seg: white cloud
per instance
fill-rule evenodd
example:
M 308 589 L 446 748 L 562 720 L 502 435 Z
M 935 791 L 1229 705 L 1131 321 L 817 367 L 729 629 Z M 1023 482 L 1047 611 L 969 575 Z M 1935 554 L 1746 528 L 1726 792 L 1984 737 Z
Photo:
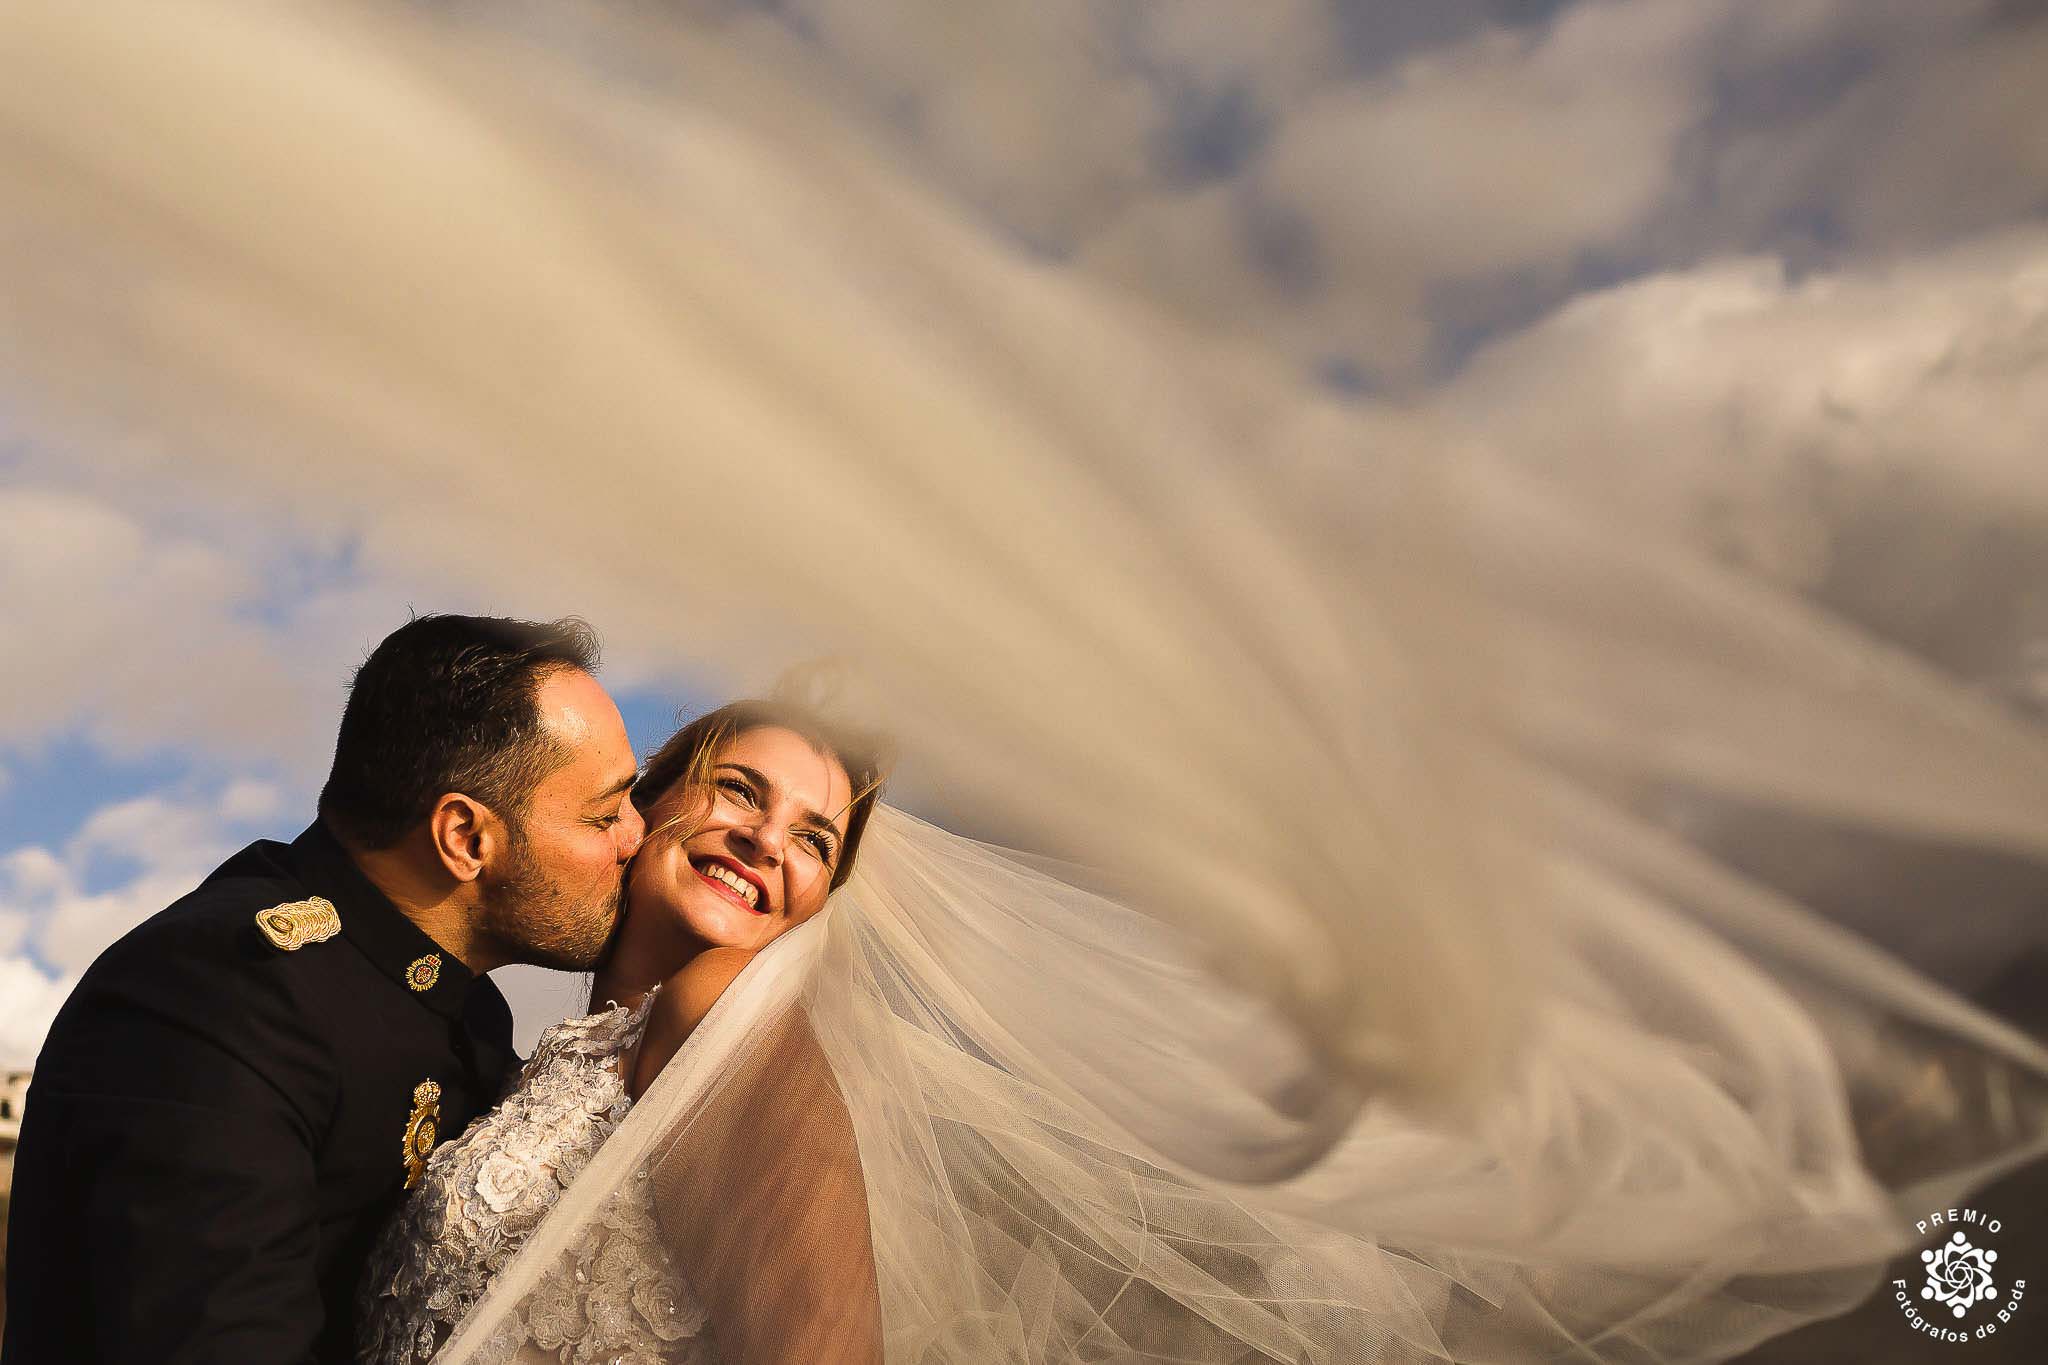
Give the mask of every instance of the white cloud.
M 23 906 L 56 897 L 64 892 L 71 880 L 62 859 L 45 847 L 31 845 L 16 848 L 0 856 L 0 877 L 5 879 L 10 905 Z M 18 941 L 23 928 L 30 921 L 25 908 L 8 911 L 6 922 L 12 925 L 11 940 Z
M 7 1002 L 0 1009 L 0 1066 L 25 1067 L 32 1063 L 59 1008 L 76 983 L 76 976 L 50 977 L 25 958 L 0 954 L 0 1001 Z
M 1675 141 L 1708 107 L 1697 55 L 1716 6 L 1576 6 L 1545 33 L 1487 30 L 1449 51 L 1418 56 L 1385 80 L 1343 87 L 1306 104 L 1287 124 L 1253 174 L 1253 195 L 1273 213 L 1300 221 L 1320 267 L 1313 303 L 1296 303 L 1322 348 L 1382 365 L 1411 363 L 1427 343 L 1427 293 L 1434 285 L 1535 267 L 1558 269 L 1578 250 L 1614 241 L 1647 217 L 1673 182 Z
M 2048 426 L 2048 229 L 2029 229 L 1801 279 L 1766 257 L 1730 260 L 1641 280 L 1578 299 L 1521 333 L 1484 349 L 1459 379 L 1431 397 L 1421 439 L 1474 438 L 1508 458 L 1625 504 L 1631 524 L 1694 544 L 1821 597 L 1837 610 L 2022 703 L 2042 706 L 2041 647 L 2048 638 L 2048 468 L 2039 439 Z
M 279 466 L 260 484 L 232 465 L 193 461 L 170 486 L 148 465 L 124 466 L 118 452 L 82 469 L 32 454 L 17 483 L 0 482 L 0 654 L 0 753 L 37 750 L 52 735 L 75 734 L 117 758 L 165 752 L 192 758 L 210 770 L 256 768 L 298 787 L 313 787 L 324 776 L 351 672 L 377 642 L 416 611 L 482 611 L 524 616 L 586 615 L 603 627 L 610 568 L 568 571 L 543 556 L 509 554 L 504 522 L 465 507 L 461 490 L 343 501 L 315 469 Z M 663 676 L 645 654 L 622 642 L 610 650 L 608 676 L 629 683 Z M 355 543 L 346 565 L 309 567 L 296 558 L 298 544 L 314 537 Z M 237 785 L 227 795 L 252 817 L 269 816 L 274 789 Z
M 0 619 L 0 654 L 10 661 L 0 680 L 0 745 L 32 745 L 45 735 L 78 726 L 109 751 L 131 753 L 172 743 L 230 753 L 297 759 L 319 748 L 322 728 L 310 724 L 323 708 L 317 678 L 277 631 L 253 621 L 248 613 L 263 600 L 262 567 L 220 546 L 154 528 L 80 489 L 0 485 L 0 596 L 9 606 Z
M 225 829 L 259 819 L 277 810 L 279 795 L 271 784 L 241 780 L 229 784 L 218 795 L 198 805 L 156 794 L 117 802 L 92 812 L 64 847 L 64 866 L 77 869 L 107 860 L 178 872 L 209 866 L 222 847 Z
M 283 793 L 274 783 L 243 778 L 232 781 L 221 793 L 218 813 L 225 822 L 237 825 L 251 825 L 272 820 L 280 815 L 283 809 Z
M 1519 458 L 1554 469 L 1596 467 L 1593 485 L 1625 490 L 1669 520 L 1731 495 L 1777 500 L 1788 515 L 1798 514 L 1796 479 L 1834 475 L 1882 479 L 1918 467 L 1937 468 L 1946 486 L 2048 511 L 2048 464 L 2040 456 L 2039 433 L 2048 427 L 2048 229 L 1998 234 L 1935 252 L 1795 279 L 1772 258 L 1738 259 L 1648 278 L 1579 298 L 1529 329 L 1484 349 L 1459 379 L 1436 396 L 1436 406 Z

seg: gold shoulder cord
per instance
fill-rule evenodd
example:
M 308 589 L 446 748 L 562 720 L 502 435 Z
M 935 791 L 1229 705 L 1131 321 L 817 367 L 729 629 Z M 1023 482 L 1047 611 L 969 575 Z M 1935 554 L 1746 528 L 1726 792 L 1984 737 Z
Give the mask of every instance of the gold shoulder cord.
M 258 912 L 254 919 L 258 929 L 273 946 L 285 952 L 293 952 L 309 944 L 322 942 L 339 934 L 341 923 L 337 910 L 330 901 L 318 896 L 303 900 L 280 904 Z

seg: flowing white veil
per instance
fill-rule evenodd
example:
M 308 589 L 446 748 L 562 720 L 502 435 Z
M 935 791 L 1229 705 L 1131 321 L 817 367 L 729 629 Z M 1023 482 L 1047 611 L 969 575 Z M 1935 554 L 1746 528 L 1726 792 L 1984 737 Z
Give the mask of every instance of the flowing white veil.
M 735 1284 L 865 1222 L 874 1254 L 816 1292 L 878 1293 L 889 1360 L 1707 1360 L 1856 1301 L 1901 1243 L 1902 1221 L 2040 1153 L 2048 1130 L 2048 1054 L 1650 811 L 1657 799 L 1771 811 L 1791 841 L 1828 828 L 2048 856 L 2048 746 L 2035 719 L 1815 597 L 1709 554 L 1587 468 L 1544 469 L 1363 414 L 988 245 L 790 81 L 644 12 L 587 12 L 579 43 L 380 8 L 17 2 L 0 15 L 0 227 L 9 249 L 0 356 L 21 419 L 77 441 L 133 435 L 205 450 L 254 480 L 287 439 L 337 504 L 402 506 L 420 484 L 463 474 L 480 522 L 550 539 L 563 573 L 646 633 L 732 641 L 733 664 L 823 646 L 859 654 L 868 700 L 927 785 L 1035 854 L 1009 853 L 886 807 L 831 910 L 755 960 L 455 1336 L 443 1360 L 505 1358 L 537 1293 L 559 1293 L 592 1240 L 643 1185 L 693 1280 Z M 2048 525 L 2030 471 L 2011 468 L 1998 491 Z M 828 554 L 759 555 L 758 525 Z M 681 508 L 716 507 L 678 548 Z

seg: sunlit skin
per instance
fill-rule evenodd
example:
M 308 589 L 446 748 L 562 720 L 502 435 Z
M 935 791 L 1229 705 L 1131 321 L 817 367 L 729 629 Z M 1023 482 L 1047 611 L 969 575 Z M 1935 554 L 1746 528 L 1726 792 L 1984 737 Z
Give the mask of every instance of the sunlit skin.
M 667 792 L 647 815 L 652 832 L 630 870 L 625 918 L 613 956 L 594 982 L 593 1001 L 636 1002 L 652 984 L 670 977 L 712 949 L 734 966 L 822 910 L 843 848 L 852 793 L 849 778 L 840 762 L 791 730 L 771 726 L 748 730 L 730 739 L 716 756 L 710 808 L 694 833 L 661 828 L 706 794 L 680 789 Z M 712 868 L 724 868 L 756 887 L 757 903 L 717 879 Z
M 514 838 L 507 817 L 465 793 L 444 793 L 421 826 L 388 850 L 351 850 L 366 875 L 433 939 L 476 973 L 518 961 L 583 971 L 600 961 L 618 925 L 625 866 L 639 849 L 645 825 L 628 794 L 637 767 L 619 709 L 595 678 L 579 669 L 559 668 L 545 676 L 534 696 L 541 724 L 569 757 L 537 782 Z

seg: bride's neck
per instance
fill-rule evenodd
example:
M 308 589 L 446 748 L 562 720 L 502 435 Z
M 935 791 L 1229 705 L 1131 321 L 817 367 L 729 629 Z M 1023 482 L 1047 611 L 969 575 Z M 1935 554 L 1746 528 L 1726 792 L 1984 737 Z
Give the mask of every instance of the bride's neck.
M 593 976 L 587 1008 L 591 1013 L 614 1004 L 636 1008 L 654 983 L 638 973 L 623 970 L 615 963 L 609 963 L 598 969 Z
M 665 925 L 648 926 L 628 916 L 619 929 L 619 937 L 610 956 L 593 974 L 589 1006 L 594 1011 L 612 1003 L 636 1008 L 651 988 L 685 966 L 702 949 Z

